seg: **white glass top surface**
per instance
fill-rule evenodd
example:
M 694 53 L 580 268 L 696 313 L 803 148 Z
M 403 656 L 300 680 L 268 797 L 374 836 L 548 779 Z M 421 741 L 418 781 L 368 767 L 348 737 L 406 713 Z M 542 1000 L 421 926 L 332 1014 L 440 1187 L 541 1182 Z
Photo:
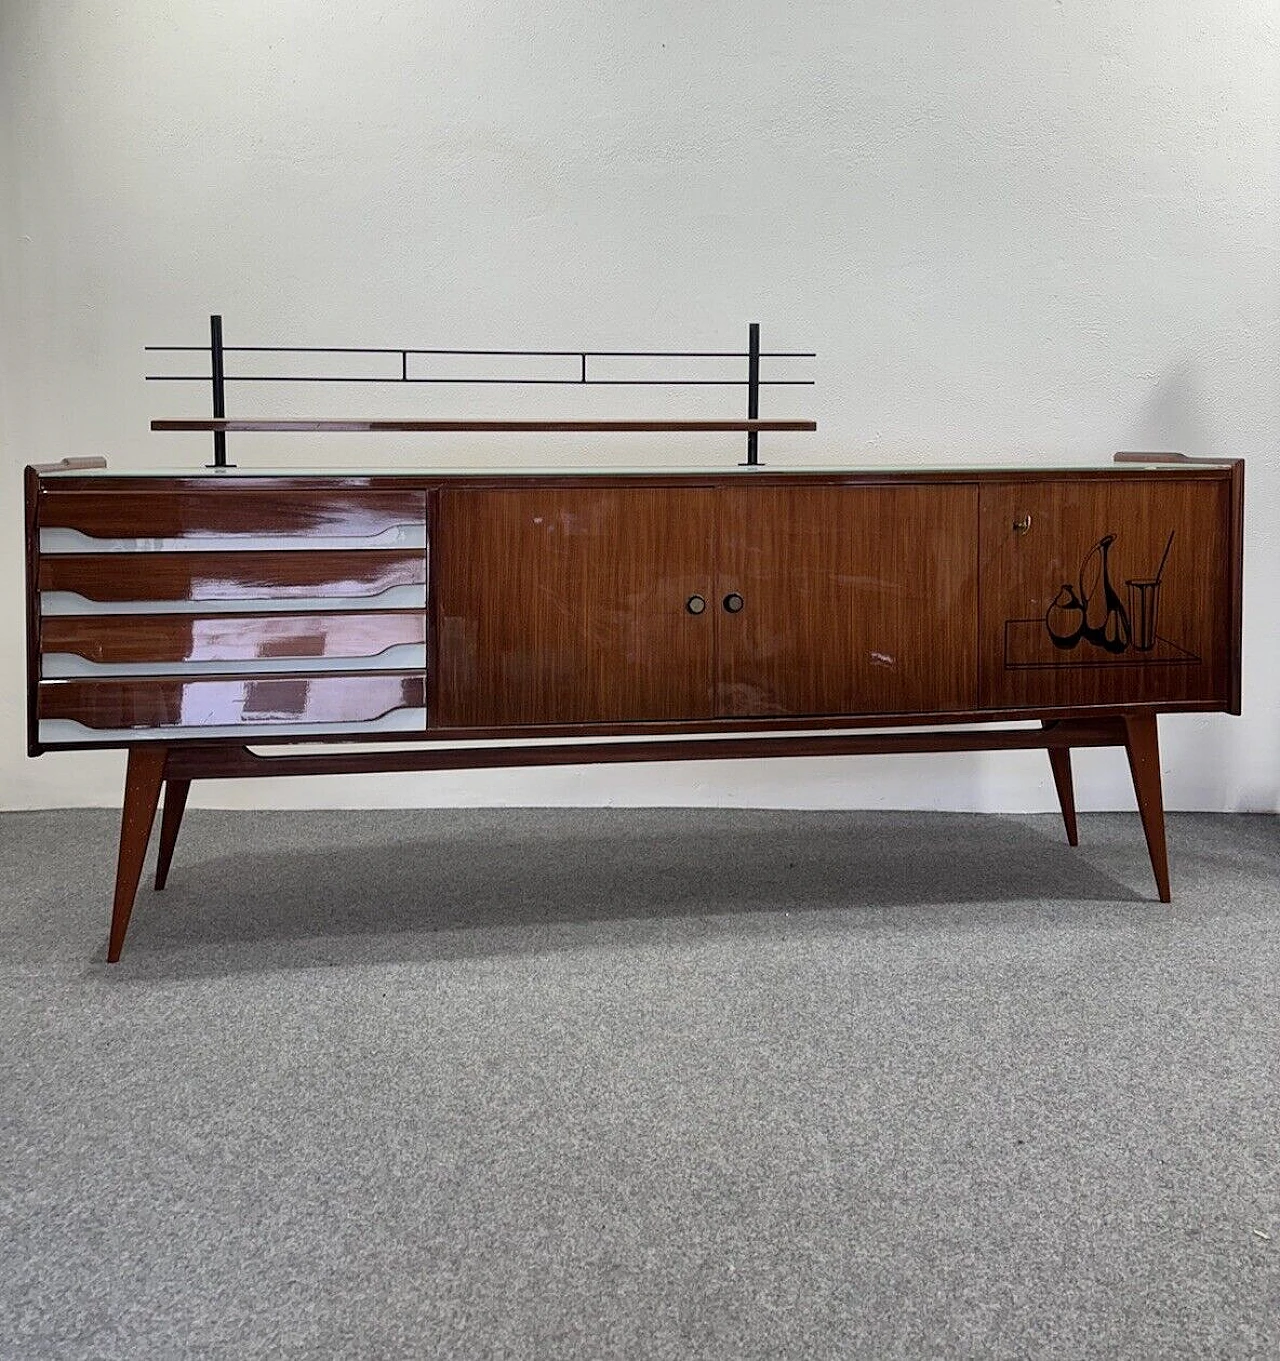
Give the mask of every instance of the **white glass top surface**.
M 747 478 L 762 474 L 830 476 L 844 474 L 860 476 L 887 475 L 1069 473 L 1109 471 L 1181 471 L 1231 462 L 1227 459 L 1191 463 L 1178 461 L 1126 462 L 1101 459 L 1070 463 L 1037 463 L 1030 461 L 1002 463 L 907 464 L 793 464 L 781 459 L 750 466 L 726 462 L 689 465 L 583 463 L 579 465 L 473 465 L 469 466 L 408 464 L 356 467 L 348 466 L 300 465 L 291 467 L 243 465 L 220 469 L 196 465 L 159 468 L 126 467 L 49 469 L 41 477 L 108 477 L 237 478 L 319 477 L 346 478 L 389 477 L 434 478 L 509 477 L 727 476 L 740 475 Z

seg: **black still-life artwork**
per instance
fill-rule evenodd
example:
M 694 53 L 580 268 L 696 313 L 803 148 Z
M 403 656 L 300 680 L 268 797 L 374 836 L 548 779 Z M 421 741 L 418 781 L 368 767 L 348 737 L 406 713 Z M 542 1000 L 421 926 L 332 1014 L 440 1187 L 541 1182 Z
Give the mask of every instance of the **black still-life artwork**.
M 1158 565 L 1150 576 L 1116 580 L 1113 547 L 1120 535 L 1110 531 L 1098 539 L 1084 555 L 1076 581 L 1064 581 L 1041 619 L 1010 619 L 1005 622 L 1005 667 L 1015 669 L 1146 664 L 1194 664 L 1201 659 L 1157 632 L 1162 580 L 1175 536 L 1171 530 Z
M 1150 651 L 1155 645 L 1155 619 L 1159 588 L 1174 536 L 1171 531 L 1157 571 L 1152 578 L 1127 580 L 1134 617 L 1116 589 L 1111 576 L 1110 550 L 1117 537 L 1114 533 L 1105 534 L 1087 553 L 1081 565 L 1077 585 L 1064 583 L 1045 615 L 1045 624 L 1054 645 L 1061 650 L 1073 650 L 1083 639 L 1113 654 L 1122 654 L 1132 646 L 1141 651 Z
M 1110 574 L 1109 551 L 1117 536 L 1108 533 L 1092 547 L 1082 563 L 1079 575 L 1079 595 L 1070 582 L 1064 584 L 1045 616 L 1046 626 L 1055 645 L 1064 650 L 1074 648 L 1083 638 L 1113 653 L 1125 652 L 1132 637 L 1128 611 L 1113 585 Z

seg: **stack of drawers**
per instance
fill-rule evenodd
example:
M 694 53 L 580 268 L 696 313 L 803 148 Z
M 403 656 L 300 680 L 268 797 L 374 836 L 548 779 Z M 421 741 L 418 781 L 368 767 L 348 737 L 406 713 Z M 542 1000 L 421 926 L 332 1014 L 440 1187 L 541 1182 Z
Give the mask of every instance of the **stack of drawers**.
M 283 490 L 236 477 L 236 490 L 216 484 L 123 477 L 42 478 L 28 512 L 38 533 L 31 567 L 36 604 L 32 624 L 38 667 L 34 740 L 42 748 L 231 736 L 291 738 L 352 732 L 422 732 L 426 724 L 426 496 L 422 490 L 384 490 L 326 485 Z

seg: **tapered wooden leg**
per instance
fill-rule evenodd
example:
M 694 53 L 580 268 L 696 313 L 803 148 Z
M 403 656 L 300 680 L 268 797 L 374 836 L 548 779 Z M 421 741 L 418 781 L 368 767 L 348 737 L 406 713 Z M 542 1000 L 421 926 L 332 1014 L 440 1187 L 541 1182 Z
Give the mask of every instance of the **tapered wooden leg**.
M 163 809 L 155 879 L 155 890 L 162 890 L 165 886 L 184 812 L 191 781 L 186 779 L 170 779 L 165 782 Z
M 1160 902 L 1171 902 L 1156 716 L 1152 714 L 1124 715 L 1125 743 L 1143 828 L 1156 881 Z
M 1067 838 L 1069 846 L 1078 846 L 1078 830 L 1074 794 L 1070 749 L 1066 747 L 1051 747 L 1047 750 Z M 1053 721 L 1044 721 L 1043 726 L 1047 729 L 1057 726 Z
M 143 865 L 161 789 L 167 751 L 164 747 L 145 746 L 129 748 L 112 919 L 107 960 L 114 964 L 120 958 Z

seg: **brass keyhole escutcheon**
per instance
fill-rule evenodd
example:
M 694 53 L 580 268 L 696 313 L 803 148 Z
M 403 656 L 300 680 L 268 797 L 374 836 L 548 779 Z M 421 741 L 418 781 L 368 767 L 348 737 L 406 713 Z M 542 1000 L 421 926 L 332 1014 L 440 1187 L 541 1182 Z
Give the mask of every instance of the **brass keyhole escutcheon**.
M 1032 517 L 1030 513 L 1026 513 L 1012 523 L 1012 529 L 1015 534 L 1020 536 L 1024 536 L 1029 533 L 1032 522 Z
M 686 608 L 689 613 L 694 615 L 698 615 L 704 612 L 706 608 L 706 600 L 701 596 L 696 594 L 689 597 L 686 603 Z

